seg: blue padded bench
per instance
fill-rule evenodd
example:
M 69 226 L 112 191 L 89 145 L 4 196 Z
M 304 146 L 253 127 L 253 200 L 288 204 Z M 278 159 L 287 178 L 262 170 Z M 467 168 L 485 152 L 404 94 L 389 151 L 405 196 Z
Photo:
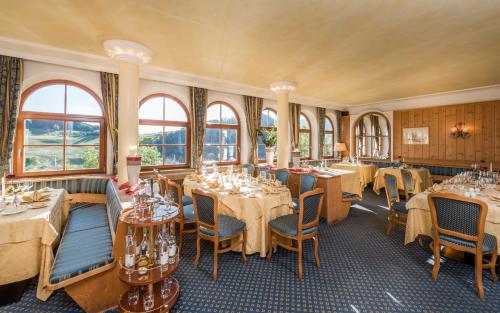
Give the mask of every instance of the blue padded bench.
M 73 193 L 93 193 L 106 195 L 106 204 L 100 203 L 72 203 L 69 215 L 53 265 L 50 275 L 48 289 L 53 290 L 68 286 L 82 280 L 105 271 L 114 267 L 115 260 L 113 255 L 114 239 L 120 213 L 122 209 L 121 203 L 113 185 L 110 180 L 96 179 L 83 179 L 76 181 L 66 181 L 62 184 L 51 185 L 55 188 L 67 187 L 72 188 Z

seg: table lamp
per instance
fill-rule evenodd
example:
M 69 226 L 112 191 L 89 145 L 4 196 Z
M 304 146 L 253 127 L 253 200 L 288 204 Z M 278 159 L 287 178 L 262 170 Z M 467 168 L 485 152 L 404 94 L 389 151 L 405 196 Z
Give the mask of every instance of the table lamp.
M 333 151 L 341 153 L 340 154 L 340 158 L 342 159 L 342 153 L 348 150 L 347 149 L 347 148 L 345 143 L 335 143 Z

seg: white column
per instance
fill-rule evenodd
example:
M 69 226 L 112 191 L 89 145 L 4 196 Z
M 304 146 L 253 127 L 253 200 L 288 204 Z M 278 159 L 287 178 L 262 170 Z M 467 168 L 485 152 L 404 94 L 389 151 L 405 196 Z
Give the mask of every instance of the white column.
M 296 85 L 295 83 L 286 81 L 279 81 L 271 84 L 270 89 L 277 94 L 278 111 L 277 112 L 278 117 L 277 134 L 277 168 L 288 168 L 291 152 L 291 142 L 289 126 L 289 93 L 295 89 Z
M 136 152 L 138 148 L 138 104 L 139 68 L 141 64 L 148 62 L 151 58 L 151 52 L 145 47 L 137 43 L 121 40 L 109 40 L 104 43 L 104 47 L 109 56 L 118 61 L 119 65 L 118 115 L 118 158 L 117 162 L 118 168 L 118 185 L 128 181 L 126 159 L 131 150 Z

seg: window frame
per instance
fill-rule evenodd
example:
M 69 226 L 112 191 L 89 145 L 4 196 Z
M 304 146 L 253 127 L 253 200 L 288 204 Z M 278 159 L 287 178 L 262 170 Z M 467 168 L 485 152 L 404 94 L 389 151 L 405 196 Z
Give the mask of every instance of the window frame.
M 240 120 L 239 116 L 233 106 L 228 103 L 224 101 L 213 101 L 207 106 L 207 110 L 206 114 L 208 114 L 208 109 L 212 106 L 219 104 L 223 105 L 227 107 L 232 111 L 236 118 L 238 124 L 233 124 L 211 123 L 209 124 L 206 120 L 206 129 L 219 129 L 221 133 L 223 129 L 235 129 L 237 132 L 237 141 L 235 145 L 231 144 L 225 144 L 227 145 L 222 144 L 222 135 L 219 136 L 219 144 L 208 144 L 208 146 L 217 146 L 221 148 L 225 146 L 236 146 L 237 153 L 236 156 L 236 161 L 225 161 L 213 162 L 209 164 L 226 165 L 239 165 L 241 160 L 240 159 L 240 154 L 241 146 L 240 148 L 241 127 Z M 205 148 L 205 142 L 202 147 Z M 221 153 L 222 149 L 219 150 Z
M 186 105 L 181 100 L 174 96 L 164 93 L 154 93 L 145 97 L 139 102 L 138 113 L 139 114 L 140 107 L 147 101 L 154 98 L 159 97 L 163 97 L 163 105 L 165 105 L 164 98 L 168 98 L 178 103 L 185 113 L 187 120 L 187 122 L 158 120 L 140 119 L 138 114 L 138 128 L 140 125 L 155 126 L 161 126 L 186 127 L 186 163 L 182 164 L 166 165 L 164 164 L 165 156 L 162 148 L 162 164 L 156 165 L 141 165 L 141 171 L 145 170 L 160 169 L 171 169 L 190 168 L 191 164 L 191 117 Z M 180 144 L 168 144 L 162 143 L 160 146 L 164 147 L 169 146 L 185 146 Z M 159 146 L 152 144 L 146 144 L 145 146 Z M 138 151 L 140 151 L 140 144 L 138 144 Z
M 354 148 L 353 152 L 354 156 L 360 159 L 369 160 L 391 160 L 391 125 L 389 119 L 383 114 L 379 112 L 374 111 L 370 111 L 363 114 L 357 118 L 353 126 L 352 131 L 353 131 L 352 142 Z M 388 140 L 388 158 L 384 159 L 380 159 L 372 156 L 363 157 L 365 156 L 358 156 L 358 149 L 357 142 L 361 137 L 365 141 L 364 145 L 366 145 L 367 137 L 374 138 L 378 136 L 369 135 L 357 135 L 356 130 L 357 132 L 358 124 L 363 121 L 364 117 L 368 115 L 372 115 L 373 114 L 378 115 L 386 120 L 387 127 L 387 131 L 388 135 L 379 137 L 386 137 Z
M 259 120 L 259 129 L 260 131 L 264 130 L 268 131 L 272 130 L 277 127 L 261 126 Z M 268 110 L 274 113 L 278 119 L 278 115 L 276 110 L 268 107 L 269 108 L 263 108 L 261 114 L 261 120 L 262 118 L 262 113 L 267 110 Z M 264 159 L 259 159 L 258 157 L 258 163 L 266 163 L 266 159 L 264 156 Z M 258 139 L 257 140 L 257 158 L 258 156 L 258 150 L 259 146 Z M 275 162 L 277 159 L 277 155 L 275 152 L 274 158 Z
M 105 124 L 104 109 L 102 101 L 94 91 L 82 84 L 73 81 L 65 80 L 47 80 L 34 84 L 22 92 L 16 127 L 16 136 L 13 153 L 13 164 L 14 174 L 18 177 L 35 177 L 44 176 L 67 175 L 88 174 L 105 173 L 106 167 L 107 128 Z M 93 97 L 99 105 L 102 114 L 101 116 L 59 113 L 54 113 L 30 111 L 23 111 L 25 102 L 31 94 L 40 89 L 49 86 L 61 84 L 65 86 L 64 101 L 64 110 L 66 113 L 67 105 L 67 85 L 82 89 Z M 66 147 L 79 146 L 86 146 L 82 145 L 66 144 L 66 124 L 73 121 L 80 122 L 90 122 L 99 123 L 100 127 L 99 145 L 91 145 L 94 146 L 99 146 L 99 167 L 95 169 L 66 170 Z M 24 146 L 59 146 L 63 147 L 63 170 L 59 171 L 50 171 L 28 172 L 24 171 Z M 24 123 L 26 119 L 31 120 L 55 120 L 64 122 L 64 133 L 62 145 L 24 145 Z
M 301 133 L 306 133 L 308 134 L 309 142 L 308 147 L 309 145 L 309 155 L 306 157 L 301 157 L 302 160 L 311 160 L 312 148 L 312 136 L 311 123 L 308 117 L 302 112 L 301 112 L 299 116 L 299 152 L 300 150 L 300 145 L 301 147 L 300 141 L 301 137 Z M 304 116 L 308 124 L 308 129 L 304 129 L 300 128 L 300 116 Z
M 334 137 L 335 131 L 332 120 L 327 116 L 325 116 L 325 125 L 327 120 L 328 120 L 332 126 L 332 130 L 327 132 L 326 127 L 324 127 L 325 131 L 324 130 L 323 147 L 323 158 L 326 159 L 331 159 L 335 158 L 335 151 L 333 151 L 334 145 L 335 145 L 335 141 Z M 332 136 L 332 143 L 331 141 L 332 149 L 332 154 L 330 155 L 325 155 L 324 152 L 324 148 L 326 141 L 326 136 L 327 134 L 331 134 Z

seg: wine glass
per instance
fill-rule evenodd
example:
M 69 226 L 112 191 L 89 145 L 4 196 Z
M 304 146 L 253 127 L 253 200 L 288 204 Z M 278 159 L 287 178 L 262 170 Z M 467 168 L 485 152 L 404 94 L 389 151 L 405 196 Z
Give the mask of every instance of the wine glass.
M 144 294 L 143 299 L 144 310 L 147 311 L 149 311 L 153 309 L 154 305 L 154 296 L 153 292 L 149 292 L 149 291 Z
M 139 299 L 139 288 L 137 287 L 133 287 L 129 290 L 128 295 L 128 302 L 129 306 L 132 306 L 137 304 Z

